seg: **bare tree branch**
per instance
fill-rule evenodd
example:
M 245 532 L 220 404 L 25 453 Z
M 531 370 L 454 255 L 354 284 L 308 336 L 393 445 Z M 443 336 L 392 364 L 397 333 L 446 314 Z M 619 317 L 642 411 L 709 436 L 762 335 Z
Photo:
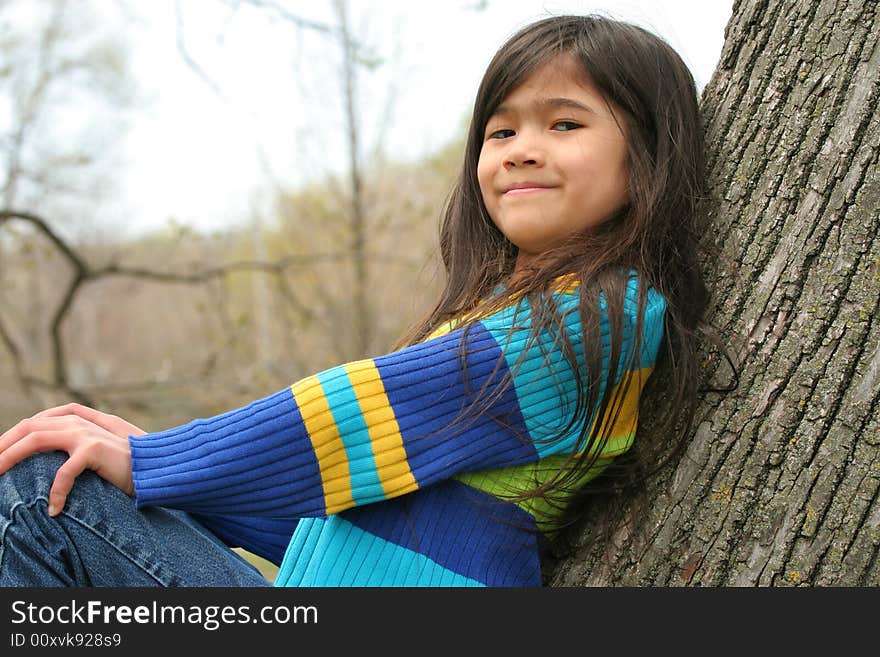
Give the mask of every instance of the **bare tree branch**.
M 277 14 L 278 16 L 300 28 L 327 34 L 334 35 L 337 31 L 335 27 L 318 21 L 314 21 L 293 13 L 288 10 L 273 0 L 226 0 L 226 4 L 236 9 L 243 4 L 247 4 L 257 8 L 269 10 Z
M 191 273 L 167 272 L 138 268 L 126 267 L 116 264 L 112 264 L 88 273 L 87 277 L 90 281 L 100 278 L 114 276 L 138 278 L 170 283 L 198 284 L 238 271 L 260 271 L 270 273 L 279 274 L 294 266 L 301 266 L 323 261 L 341 260 L 347 257 L 347 253 L 327 253 L 325 254 L 292 255 L 273 262 L 247 261 L 236 262 Z
M 49 239 L 71 265 L 75 271 L 84 274 L 88 269 L 85 263 L 49 225 L 47 221 L 38 215 L 26 211 L 22 211 L 7 209 L 0 209 L 0 226 L 13 219 L 19 219 L 30 223 Z
M 11 355 L 16 376 L 23 389 L 29 394 L 31 386 L 65 392 L 77 401 L 87 404 L 93 403 L 85 389 L 73 387 L 70 383 L 62 327 L 73 306 L 77 295 L 85 285 L 108 277 L 126 277 L 168 284 L 206 284 L 236 272 L 260 272 L 275 276 L 282 295 L 296 312 L 308 320 L 316 319 L 314 313 L 297 298 L 285 275 L 290 268 L 321 262 L 341 260 L 348 257 L 348 253 L 327 253 L 290 255 L 273 262 L 251 261 L 240 261 L 192 272 L 160 271 L 136 267 L 126 267 L 115 263 L 94 269 L 51 228 L 45 219 L 31 212 L 0 208 L 0 227 L 13 220 L 20 220 L 28 223 L 49 240 L 71 266 L 73 273 L 52 316 L 50 324 L 50 336 L 52 355 L 52 376 L 49 382 L 27 374 L 22 361 L 21 352 L 7 328 L 0 322 L 0 340 Z
M 0 320 L 0 338 L 12 358 L 13 366 L 16 378 L 27 396 L 31 394 L 31 382 L 24 371 L 20 352 L 4 324 Z
M 183 60 L 200 79 L 223 101 L 227 102 L 228 100 L 219 86 L 204 70 L 189 53 L 185 43 L 183 17 L 179 0 L 175 1 L 176 34 L 176 44 L 178 52 Z

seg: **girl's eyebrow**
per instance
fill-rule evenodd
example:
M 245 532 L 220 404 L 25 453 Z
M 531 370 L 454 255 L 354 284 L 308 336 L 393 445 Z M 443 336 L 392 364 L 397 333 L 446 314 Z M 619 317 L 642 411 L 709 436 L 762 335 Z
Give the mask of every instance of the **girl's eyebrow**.
M 593 108 L 578 101 L 567 97 L 553 97 L 549 98 L 543 99 L 540 104 L 552 107 L 565 107 L 580 110 L 595 115 L 599 114 Z
M 556 108 L 559 107 L 575 109 L 598 116 L 599 114 L 595 109 L 576 100 L 565 97 L 548 97 L 538 101 L 537 105 Z M 504 105 L 499 105 L 493 113 L 493 116 L 507 114 L 511 112 L 511 108 Z

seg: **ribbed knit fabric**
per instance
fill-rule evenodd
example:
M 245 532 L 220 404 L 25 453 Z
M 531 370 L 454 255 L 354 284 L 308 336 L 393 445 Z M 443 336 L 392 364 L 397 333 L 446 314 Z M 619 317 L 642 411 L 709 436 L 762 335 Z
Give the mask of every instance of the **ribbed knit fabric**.
M 506 502 L 505 496 L 550 475 L 576 447 L 581 427 L 570 426 L 576 395 L 576 377 L 553 336 L 546 332 L 531 341 L 529 306 L 523 300 L 462 329 L 443 329 L 422 343 L 379 357 L 347 363 L 298 381 L 290 387 L 239 409 L 157 433 L 130 438 L 137 507 L 164 505 L 189 511 L 231 546 L 241 546 L 280 565 L 276 586 L 541 586 L 539 527 L 545 510 L 534 504 Z M 639 365 L 595 470 L 630 447 L 635 432 L 639 394 L 653 367 L 663 332 L 665 301 L 656 291 L 649 289 Z M 585 363 L 576 287 L 553 295 L 580 364 Z M 618 371 L 631 363 L 638 279 L 630 277 L 624 308 L 624 342 Z M 509 376 L 512 383 L 478 416 L 463 414 L 475 397 Z M 610 365 L 609 321 L 601 317 L 604 369 Z M 466 368 L 461 367 L 462 350 L 467 353 Z M 544 440 L 565 430 L 562 439 Z

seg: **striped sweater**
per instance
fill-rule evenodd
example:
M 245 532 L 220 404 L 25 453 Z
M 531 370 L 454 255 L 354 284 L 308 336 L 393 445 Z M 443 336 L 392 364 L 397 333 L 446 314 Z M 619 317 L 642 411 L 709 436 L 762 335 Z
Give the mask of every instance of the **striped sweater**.
M 467 331 L 445 327 L 421 343 L 375 358 L 347 363 L 302 379 L 286 389 L 235 410 L 158 433 L 130 437 L 136 506 L 162 505 L 189 511 L 230 546 L 240 546 L 279 565 L 275 586 L 541 586 L 541 514 L 550 512 L 534 503 L 504 501 L 510 491 L 524 490 L 554 471 L 576 447 L 581 427 L 569 427 L 576 392 L 574 372 L 547 331 L 530 341 L 528 304 L 522 300 L 472 324 Z M 630 447 L 635 432 L 639 393 L 653 367 L 663 332 L 665 301 L 655 290 L 649 290 L 638 371 L 593 471 Z M 576 286 L 553 294 L 580 364 L 585 363 Z M 503 376 L 512 381 L 486 412 L 462 420 L 461 412 L 484 385 L 498 382 Z M 637 294 L 637 277 L 630 278 L 625 302 L 621 367 L 630 362 Z M 610 362 L 609 322 L 602 312 L 603 367 Z M 568 432 L 558 441 L 540 439 L 568 427 Z M 461 368 L 461 349 L 467 352 L 467 368 Z

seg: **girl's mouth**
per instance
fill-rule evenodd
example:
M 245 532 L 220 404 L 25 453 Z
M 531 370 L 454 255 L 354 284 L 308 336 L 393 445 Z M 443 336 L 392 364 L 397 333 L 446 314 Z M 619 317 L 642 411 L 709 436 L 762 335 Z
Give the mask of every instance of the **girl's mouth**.
M 506 195 L 521 195 L 534 193 L 544 191 L 551 188 L 547 186 L 529 182 L 525 182 L 523 183 L 517 183 L 508 188 L 504 193 Z

